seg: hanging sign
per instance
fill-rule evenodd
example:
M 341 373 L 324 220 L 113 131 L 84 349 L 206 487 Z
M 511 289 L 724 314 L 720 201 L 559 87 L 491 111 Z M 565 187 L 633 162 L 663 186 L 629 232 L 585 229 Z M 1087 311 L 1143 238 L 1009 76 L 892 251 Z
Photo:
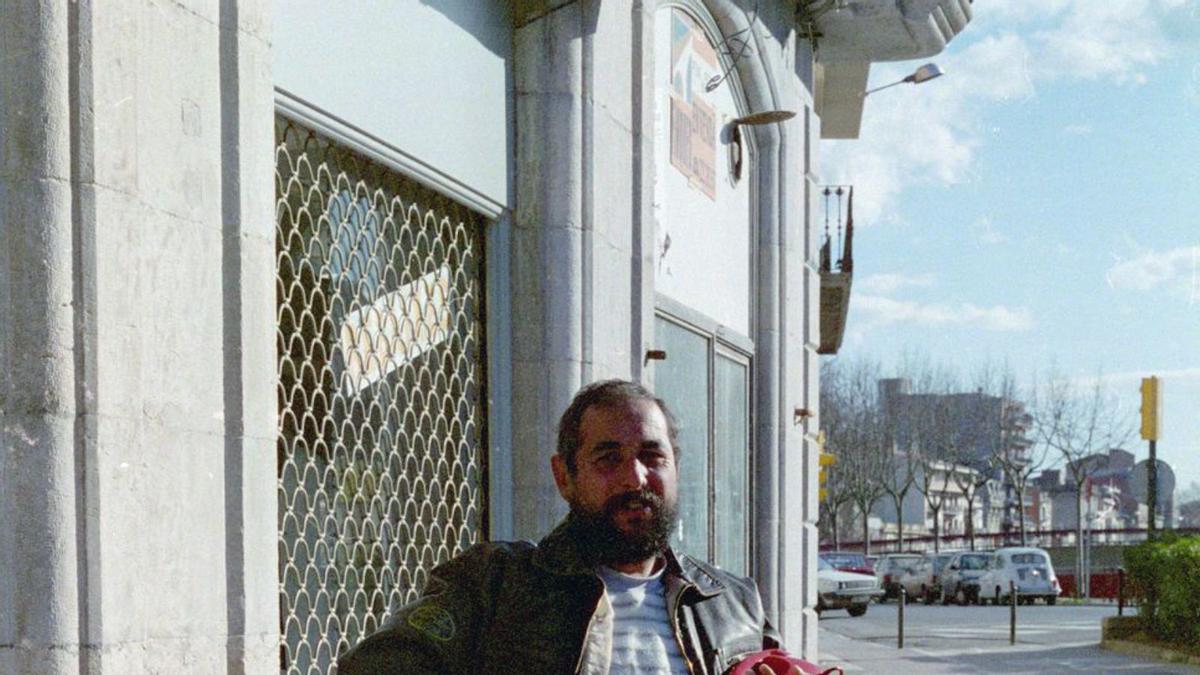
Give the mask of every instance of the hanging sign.
M 670 133 L 670 164 L 687 177 L 689 182 L 711 199 L 716 199 L 716 163 L 717 117 L 715 108 L 706 100 L 705 84 L 719 74 L 717 54 L 700 27 L 686 13 L 675 9 L 672 13 L 671 42 Z

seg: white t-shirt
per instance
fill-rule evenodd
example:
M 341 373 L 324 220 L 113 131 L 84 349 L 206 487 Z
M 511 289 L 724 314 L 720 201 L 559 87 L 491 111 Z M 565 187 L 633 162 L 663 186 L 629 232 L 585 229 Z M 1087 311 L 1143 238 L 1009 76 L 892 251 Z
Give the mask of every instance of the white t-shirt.
M 602 566 L 599 571 L 614 613 L 612 654 L 610 673 L 615 675 L 653 673 L 673 675 L 689 673 L 670 624 L 663 581 L 663 570 L 648 577 L 630 575 Z

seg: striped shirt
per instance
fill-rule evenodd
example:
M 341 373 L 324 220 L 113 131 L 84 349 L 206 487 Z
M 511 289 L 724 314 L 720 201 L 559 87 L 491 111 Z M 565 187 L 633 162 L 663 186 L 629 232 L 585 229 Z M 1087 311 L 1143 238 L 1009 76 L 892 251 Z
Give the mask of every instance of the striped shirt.
M 610 673 L 617 675 L 651 673 L 671 675 L 689 673 L 669 622 L 662 571 L 647 577 L 630 575 L 605 567 L 600 567 L 599 572 L 614 612 L 612 655 Z

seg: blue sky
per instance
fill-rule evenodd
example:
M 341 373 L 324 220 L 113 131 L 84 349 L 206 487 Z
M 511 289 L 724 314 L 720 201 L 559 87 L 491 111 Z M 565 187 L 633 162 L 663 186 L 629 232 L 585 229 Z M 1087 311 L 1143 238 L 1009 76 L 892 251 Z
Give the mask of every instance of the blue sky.
M 1154 373 L 1165 379 L 1165 426 L 1158 456 L 1174 465 L 1180 487 L 1200 481 L 1200 0 L 984 0 L 974 3 L 975 19 L 935 60 L 947 74 L 926 84 L 896 86 L 868 97 L 859 140 L 821 142 L 821 173 L 826 182 L 855 184 L 855 278 L 845 343 L 838 358 L 872 357 L 893 366 L 904 352 L 919 351 L 967 376 L 984 361 L 1007 362 L 1022 381 L 1053 367 L 1084 385 L 1101 373 L 1105 384 L 1136 416 L 1140 378 Z M 870 87 L 898 80 L 924 61 L 873 65 Z M 1146 457 L 1146 443 L 1136 436 L 1126 448 Z

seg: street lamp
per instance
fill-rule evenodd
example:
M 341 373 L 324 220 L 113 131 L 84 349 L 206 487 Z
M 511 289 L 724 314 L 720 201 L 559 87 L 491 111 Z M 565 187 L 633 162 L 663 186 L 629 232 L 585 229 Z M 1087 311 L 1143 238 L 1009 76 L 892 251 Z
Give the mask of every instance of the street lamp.
M 945 73 L 934 63 L 928 63 L 919 67 L 911 74 L 900 80 L 867 91 L 862 94 L 864 98 L 868 95 L 881 90 L 904 83 L 920 84 L 941 76 Z

